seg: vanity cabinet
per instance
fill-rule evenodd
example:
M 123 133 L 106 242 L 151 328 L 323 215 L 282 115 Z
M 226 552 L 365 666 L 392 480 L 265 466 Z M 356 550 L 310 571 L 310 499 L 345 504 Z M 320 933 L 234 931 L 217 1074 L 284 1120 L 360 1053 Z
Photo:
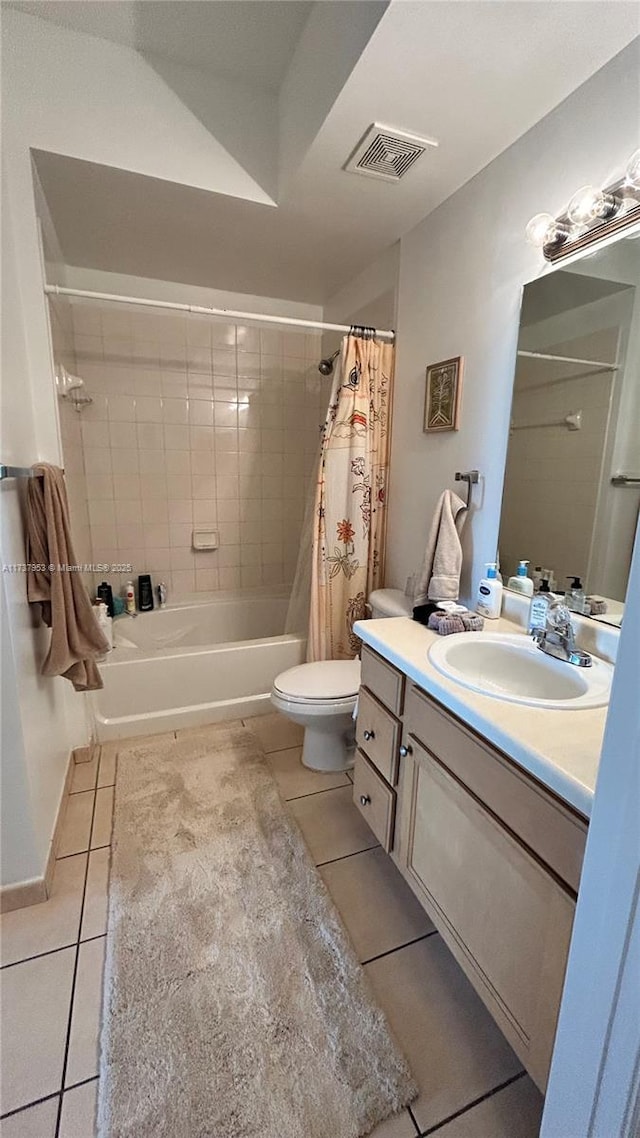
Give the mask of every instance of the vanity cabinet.
M 375 653 L 364 646 L 362 677 L 356 737 L 358 745 L 354 775 L 354 802 L 393 859 L 534 1080 L 543 1091 L 546 1085 L 565 971 L 587 829 L 585 820 L 497 749 L 474 732 Z

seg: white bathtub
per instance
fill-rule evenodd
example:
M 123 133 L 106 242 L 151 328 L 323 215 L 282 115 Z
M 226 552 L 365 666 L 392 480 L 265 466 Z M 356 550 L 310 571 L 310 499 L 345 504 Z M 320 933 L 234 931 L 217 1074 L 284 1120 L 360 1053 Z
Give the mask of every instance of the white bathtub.
M 302 635 L 284 634 L 289 591 L 208 594 L 206 597 L 131 617 L 118 617 L 114 622 L 114 648 L 101 668 L 105 688 L 91 695 L 98 741 L 166 731 L 253 714 L 269 709 L 269 693 L 276 674 L 305 660 L 306 641 Z

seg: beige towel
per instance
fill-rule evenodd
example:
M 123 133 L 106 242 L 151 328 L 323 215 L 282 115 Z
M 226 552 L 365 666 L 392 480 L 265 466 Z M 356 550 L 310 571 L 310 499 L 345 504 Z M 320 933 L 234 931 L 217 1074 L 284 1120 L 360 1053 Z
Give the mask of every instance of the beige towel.
M 462 522 L 466 516 L 466 505 L 454 492 L 447 490 L 442 493 L 436 506 L 427 542 L 422 572 L 414 600 L 414 606 L 422 605 L 430 601 L 457 600 L 459 595 L 462 560 L 462 551 L 457 524 L 457 520 L 463 510 Z
M 27 601 L 40 604 L 42 620 L 52 631 L 50 647 L 41 672 L 48 676 L 60 675 L 70 680 L 77 691 L 102 689 L 103 683 L 94 658 L 107 652 L 109 646 L 96 621 L 88 595 L 79 572 L 59 568 L 76 564 L 71 538 L 66 490 L 62 469 L 41 462 L 32 468 L 35 476 L 27 483 L 27 561 L 44 568 L 27 571 Z

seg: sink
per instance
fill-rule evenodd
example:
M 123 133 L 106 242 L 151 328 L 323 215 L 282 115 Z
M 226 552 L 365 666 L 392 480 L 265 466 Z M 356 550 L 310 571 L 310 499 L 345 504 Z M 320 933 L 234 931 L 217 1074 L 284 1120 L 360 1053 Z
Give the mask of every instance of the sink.
M 594 657 L 592 667 L 583 668 L 552 658 L 541 651 L 533 641 L 523 634 L 510 634 L 467 632 L 439 638 L 429 649 L 428 656 L 434 667 L 445 676 L 470 689 L 501 700 L 543 708 L 563 710 L 595 708 L 608 704 L 613 669 L 611 665 Z

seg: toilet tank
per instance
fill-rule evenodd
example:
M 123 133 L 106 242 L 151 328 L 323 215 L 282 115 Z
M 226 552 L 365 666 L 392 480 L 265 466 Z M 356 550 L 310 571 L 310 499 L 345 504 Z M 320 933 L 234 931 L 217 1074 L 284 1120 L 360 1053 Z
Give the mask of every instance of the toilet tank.
M 379 589 L 372 592 L 369 596 L 369 604 L 371 611 L 371 618 L 376 619 L 388 617 L 411 617 L 413 609 L 412 600 L 400 589 Z

